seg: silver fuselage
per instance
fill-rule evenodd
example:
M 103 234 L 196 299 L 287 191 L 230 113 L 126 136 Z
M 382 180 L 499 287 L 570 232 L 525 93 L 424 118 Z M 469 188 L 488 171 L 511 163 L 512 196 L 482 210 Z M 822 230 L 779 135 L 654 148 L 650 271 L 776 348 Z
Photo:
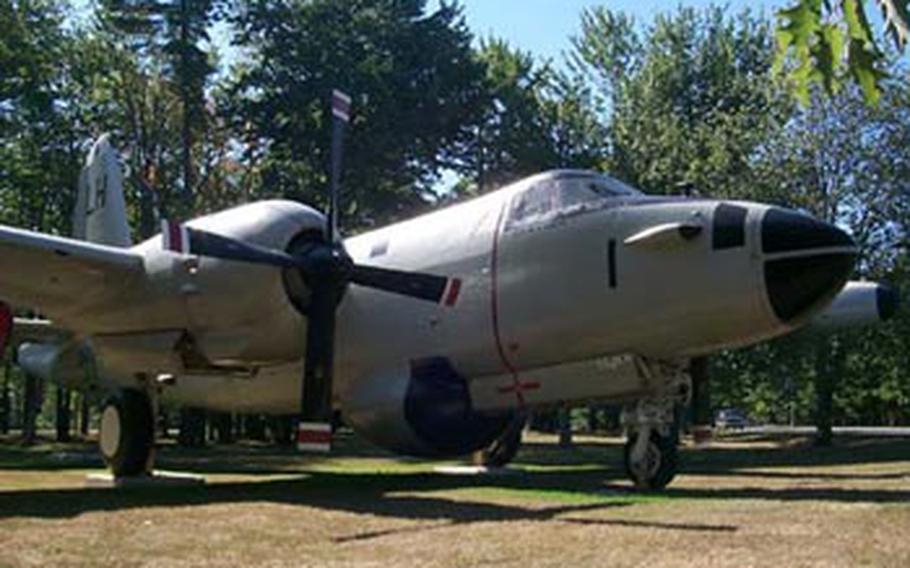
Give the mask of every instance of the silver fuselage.
M 345 240 L 345 247 L 357 263 L 446 275 L 462 282 L 454 301 L 432 304 L 351 285 L 339 306 L 334 390 L 337 406 L 365 427 L 384 427 L 370 418 L 375 409 L 404 395 L 412 362 L 443 357 L 468 381 L 473 405 L 482 410 L 567 401 L 633 397 L 655 388 L 636 360 L 674 361 L 754 343 L 791 331 L 824 306 L 842 285 L 847 273 L 834 275 L 798 312 L 782 317 L 768 296 L 768 260 L 850 252 L 841 244 L 765 252 L 762 245 L 762 223 L 770 207 L 760 204 L 699 199 L 654 198 L 638 194 L 619 195 L 531 215 L 518 215 L 517 199 L 542 179 L 559 185 L 559 176 L 543 174 L 470 201 Z M 85 301 L 51 317 L 90 345 L 105 379 L 124 386 L 135 385 L 138 377 L 174 377 L 162 386 L 163 396 L 183 404 L 221 410 L 290 414 L 298 410 L 306 333 L 305 318 L 289 299 L 285 274 L 278 269 L 210 258 L 187 257 L 163 250 L 159 236 L 133 248 L 145 258 L 145 275 L 101 291 L 88 291 Z M 272 248 L 285 249 L 296 235 L 322 227 L 322 216 L 306 206 L 284 200 L 249 204 L 193 221 L 189 225 Z M 630 243 L 630 237 L 675 224 L 702 228 L 693 235 Z

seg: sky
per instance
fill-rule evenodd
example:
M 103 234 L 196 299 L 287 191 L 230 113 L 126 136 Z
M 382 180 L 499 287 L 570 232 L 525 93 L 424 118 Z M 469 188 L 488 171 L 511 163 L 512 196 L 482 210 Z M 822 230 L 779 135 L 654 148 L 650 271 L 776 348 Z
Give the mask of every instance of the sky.
M 580 13 L 586 8 L 602 6 L 631 15 L 639 22 L 648 22 L 660 11 L 671 11 L 677 6 L 703 7 L 712 4 L 726 5 L 720 0 L 686 0 L 675 2 L 652 0 L 461 0 L 464 7 L 467 24 L 477 38 L 492 36 L 506 40 L 515 47 L 528 51 L 540 57 L 559 61 L 562 53 L 571 49 L 571 37 L 579 32 Z M 775 10 L 793 3 L 789 0 L 748 0 L 726 3 L 734 12 L 745 7 L 771 15 Z
M 459 0 L 464 8 L 467 24 L 478 40 L 491 36 L 506 40 L 513 46 L 529 52 L 539 57 L 560 63 L 562 54 L 571 48 L 571 36 L 578 34 L 581 12 L 587 8 L 602 6 L 631 15 L 639 22 L 649 22 L 658 12 L 674 10 L 677 6 L 704 7 L 712 4 L 727 6 L 734 12 L 744 7 L 771 15 L 777 9 L 793 4 L 795 0 L 692 0 L 667 1 L 653 0 Z M 77 15 L 85 15 L 92 0 L 72 0 Z M 215 42 L 223 48 L 227 41 L 227 29 L 215 30 Z M 429 0 L 427 5 L 431 10 L 438 6 L 439 0 Z

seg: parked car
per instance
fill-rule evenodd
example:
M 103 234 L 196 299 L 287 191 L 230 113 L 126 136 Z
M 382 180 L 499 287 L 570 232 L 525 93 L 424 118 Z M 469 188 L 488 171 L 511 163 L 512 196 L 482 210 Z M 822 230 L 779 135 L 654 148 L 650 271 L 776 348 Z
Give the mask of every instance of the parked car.
M 749 425 L 749 421 L 747 415 L 743 410 L 736 408 L 719 409 L 715 414 L 715 426 L 720 429 L 740 429 Z

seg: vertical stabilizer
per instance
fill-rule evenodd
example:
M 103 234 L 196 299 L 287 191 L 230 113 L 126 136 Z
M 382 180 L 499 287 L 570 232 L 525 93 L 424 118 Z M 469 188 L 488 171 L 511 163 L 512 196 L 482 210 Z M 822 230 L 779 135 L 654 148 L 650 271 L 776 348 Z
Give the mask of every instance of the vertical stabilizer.
M 120 163 L 116 152 L 109 142 L 109 134 L 103 134 L 93 145 L 86 160 L 86 164 L 80 174 L 78 195 L 74 215 L 73 225 L 75 237 L 94 243 L 126 248 L 132 246 L 123 191 L 123 178 Z

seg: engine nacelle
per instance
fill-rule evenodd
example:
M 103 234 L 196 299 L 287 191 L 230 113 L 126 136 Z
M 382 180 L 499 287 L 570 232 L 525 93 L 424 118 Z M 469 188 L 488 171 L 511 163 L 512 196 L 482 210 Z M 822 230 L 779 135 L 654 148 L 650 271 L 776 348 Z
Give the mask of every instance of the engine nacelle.
M 213 366 L 267 366 L 297 361 L 303 354 L 303 318 L 295 307 L 305 302 L 308 290 L 296 271 L 202 256 L 180 255 L 163 249 L 161 236 L 142 244 L 149 281 L 149 293 L 162 309 L 155 310 L 146 305 L 134 317 L 161 318 L 135 327 L 164 329 L 193 328 L 193 350 Z M 252 203 L 193 220 L 187 226 L 270 249 L 285 250 L 304 235 L 320 234 L 324 226 L 324 215 L 311 208 L 295 202 L 274 200 Z M 169 310 L 165 317 L 157 314 Z
M 809 325 L 811 329 L 823 331 L 833 331 L 844 328 L 874 324 L 885 321 L 893 317 L 899 307 L 899 293 L 897 289 L 885 284 L 869 282 L 849 282 L 826 309 L 814 318 Z
M 480 412 L 473 407 L 466 379 L 455 370 L 448 359 L 439 357 L 418 360 L 362 381 L 347 385 L 340 397 L 343 414 L 347 423 L 370 441 L 387 449 L 400 453 L 425 457 L 457 457 L 488 447 L 505 429 L 514 418 L 514 411 Z

